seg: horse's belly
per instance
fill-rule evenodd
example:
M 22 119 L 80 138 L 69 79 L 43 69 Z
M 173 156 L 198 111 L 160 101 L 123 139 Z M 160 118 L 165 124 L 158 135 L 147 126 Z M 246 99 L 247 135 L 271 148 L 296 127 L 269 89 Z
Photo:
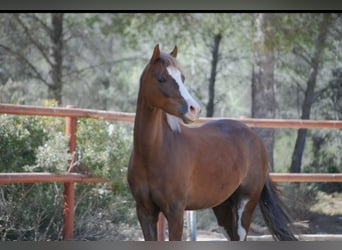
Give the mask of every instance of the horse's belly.
M 186 210 L 196 210 L 210 208 L 214 207 L 220 204 L 230 197 L 240 185 L 240 180 L 234 180 L 228 181 L 226 180 L 221 182 L 217 180 L 212 180 L 211 183 L 206 183 L 208 184 L 203 183 L 203 186 L 192 187 L 194 188 L 188 193 L 186 208 Z

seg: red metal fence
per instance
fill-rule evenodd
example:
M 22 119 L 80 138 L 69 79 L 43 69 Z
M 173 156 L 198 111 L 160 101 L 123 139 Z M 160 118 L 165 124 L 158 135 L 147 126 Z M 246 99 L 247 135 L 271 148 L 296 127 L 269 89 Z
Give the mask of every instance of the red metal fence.
M 77 118 L 91 118 L 115 121 L 134 122 L 135 113 L 127 113 L 74 108 L 70 106 L 66 108 L 54 107 L 45 107 L 21 105 L 0 104 L 0 114 L 28 115 L 35 116 L 46 116 L 65 117 L 66 121 L 66 133 L 69 137 L 69 153 L 73 153 L 76 148 Z M 104 179 L 91 177 L 82 174 L 74 173 L 73 166 L 67 172 L 62 174 L 44 173 L 0 173 L 0 184 L 23 183 L 36 183 L 41 182 L 46 183 L 59 182 L 64 183 L 64 215 L 63 240 L 69 240 L 73 239 L 74 205 L 74 183 L 92 183 L 109 181 Z M 342 129 L 342 121 L 310 120 L 294 120 L 272 119 L 249 119 L 243 118 L 239 120 L 251 127 L 274 128 L 319 128 Z M 342 174 L 315 174 L 271 173 L 272 180 L 280 182 L 342 182 Z M 159 239 L 164 241 L 163 231 L 165 220 L 163 217 L 159 224 Z M 221 118 L 201 118 L 194 124 L 197 125 L 213 120 Z M 72 166 L 72 162 L 69 164 Z

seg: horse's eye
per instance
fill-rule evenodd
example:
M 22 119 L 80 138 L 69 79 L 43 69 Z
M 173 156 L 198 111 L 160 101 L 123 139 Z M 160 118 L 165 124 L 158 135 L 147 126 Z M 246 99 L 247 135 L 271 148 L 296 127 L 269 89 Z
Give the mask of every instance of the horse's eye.
M 163 76 L 159 76 L 158 78 L 158 82 L 161 83 L 162 83 L 166 82 L 166 78 Z

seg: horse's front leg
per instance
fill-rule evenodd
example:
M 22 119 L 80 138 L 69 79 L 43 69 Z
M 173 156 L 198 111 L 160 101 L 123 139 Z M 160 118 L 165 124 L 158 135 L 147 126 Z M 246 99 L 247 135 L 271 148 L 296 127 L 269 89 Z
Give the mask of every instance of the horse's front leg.
M 137 205 L 137 213 L 138 219 L 140 223 L 145 241 L 157 241 L 157 224 L 159 212 L 154 206 L 146 207 L 141 205 Z
M 183 233 L 184 213 L 184 208 L 179 206 L 176 207 L 178 208 L 175 207 L 168 212 L 167 216 L 169 228 L 169 240 L 172 241 L 181 241 L 182 239 Z

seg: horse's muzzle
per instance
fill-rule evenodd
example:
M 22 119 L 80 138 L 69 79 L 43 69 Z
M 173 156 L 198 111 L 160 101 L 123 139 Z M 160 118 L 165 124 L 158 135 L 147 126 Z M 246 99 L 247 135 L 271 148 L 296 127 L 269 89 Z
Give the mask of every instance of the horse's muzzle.
M 184 123 L 188 124 L 193 122 L 197 120 L 198 117 L 201 110 L 201 109 L 198 103 L 194 100 L 189 100 L 184 103 L 186 104 L 181 106 L 183 107 L 181 108 L 183 112 L 179 112 L 182 114 L 182 119 Z

